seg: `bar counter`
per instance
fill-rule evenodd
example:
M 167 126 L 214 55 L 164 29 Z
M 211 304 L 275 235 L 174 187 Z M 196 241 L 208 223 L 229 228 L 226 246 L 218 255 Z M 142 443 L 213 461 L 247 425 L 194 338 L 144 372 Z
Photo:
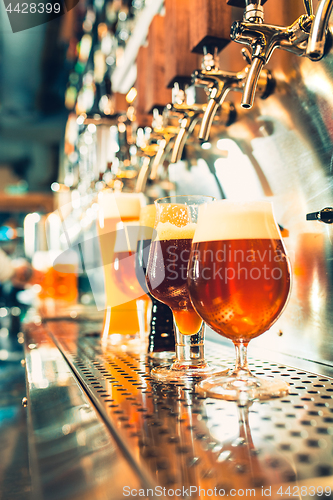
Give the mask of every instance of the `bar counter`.
M 171 385 L 156 384 L 150 377 L 151 362 L 143 352 L 132 353 L 104 346 L 100 339 L 101 322 L 79 315 L 75 318 L 66 318 L 59 313 L 57 317 L 43 320 L 35 313 L 25 327 L 25 345 L 30 464 L 33 481 L 33 499 L 54 500 L 74 499 L 117 500 L 124 498 L 220 498 L 224 496 L 267 498 L 333 498 L 333 367 L 286 355 L 251 348 L 250 368 L 258 375 L 271 375 L 284 378 L 290 385 L 290 394 L 286 397 L 242 406 L 232 402 L 202 397 L 195 392 L 194 383 Z M 217 342 L 215 337 L 208 336 L 206 343 L 206 356 L 212 363 L 232 367 L 234 360 L 233 349 Z

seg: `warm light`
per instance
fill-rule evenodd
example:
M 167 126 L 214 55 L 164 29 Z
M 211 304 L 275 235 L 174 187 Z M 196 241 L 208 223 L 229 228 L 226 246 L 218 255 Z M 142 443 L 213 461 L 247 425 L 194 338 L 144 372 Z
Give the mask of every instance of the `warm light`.
M 118 129 L 119 133 L 125 133 L 126 131 L 126 125 L 123 123 L 119 123 L 118 125 Z
M 126 100 L 129 104 L 133 103 L 133 102 L 137 96 L 137 89 L 134 87 L 132 87 L 129 91 L 126 96 Z
M 96 125 L 92 123 L 90 123 L 87 128 L 90 133 L 95 133 L 96 131 Z
M 84 123 L 85 117 L 84 115 L 79 115 L 81 116 L 78 116 L 76 121 L 78 125 L 82 125 Z

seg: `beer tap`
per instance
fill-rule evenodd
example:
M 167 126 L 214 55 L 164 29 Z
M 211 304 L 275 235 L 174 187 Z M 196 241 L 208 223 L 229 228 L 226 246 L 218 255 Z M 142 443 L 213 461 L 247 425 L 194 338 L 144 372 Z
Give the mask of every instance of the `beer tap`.
M 174 91 L 175 98 L 173 103 L 167 105 L 166 108 L 170 113 L 174 113 L 179 116 L 180 113 L 182 116 L 179 121 L 180 122 L 180 126 L 177 131 L 177 135 L 174 144 L 171 155 L 170 163 L 177 163 L 181 158 L 185 144 L 189 136 L 193 131 L 199 119 L 204 112 L 207 105 L 199 104 L 188 104 L 186 101 L 186 89 L 181 87 L 177 84 L 175 84 Z
M 231 39 L 239 43 L 247 45 L 251 48 L 251 64 L 246 77 L 241 105 L 245 108 L 251 108 L 252 106 L 260 74 L 264 65 L 268 62 L 274 50 L 279 48 L 300 56 L 306 56 L 312 59 L 316 60 L 322 57 L 325 43 L 329 15 L 333 5 L 333 0 L 321 0 L 315 19 L 312 12 L 312 0 L 304 0 L 306 14 L 300 16 L 292 25 L 286 27 L 264 24 L 264 10 L 261 4 L 261 0 L 246 0 L 246 6 L 244 12 L 243 21 L 235 21 L 231 28 Z
M 224 102 L 228 93 L 232 90 L 235 91 L 243 91 L 244 86 L 251 66 L 251 60 L 247 50 L 243 49 L 242 54 L 247 64 L 241 71 L 237 72 L 224 71 L 219 69 L 216 59 L 212 57 L 208 58 L 209 53 L 206 52 L 203 63 L 203 69 L 195 71 L 191 76 L 195 85 L 208 88 L 209 96 L 208 104 L 204 112 L 198 137 L 203 141 L 207 141 L 209 137 L 211 126 L 218 109 Z M 263 70 L 258 72 L 258 87 L 262 98 L 266 98 L 271 93 L 273 86 L 273 80 L 271 74 L 268 70 Z
M 152 163 L 151 171 L 149 176 L 150 180 L 156 180 L 157 176 L 157 172 L 159 167 L 163 162 L 165 158 L 171 149 L 174 138 L 176 137 L 178 132 L 178 128 L 172 125 L 169 125 L 169 110 L 167 105 L 162 114 L 158 114 L 158 110 L 154 110 L 153 114 L 154 118 L 152 125 L 153 129 L 152 138 L 155 137 L 158 143 L 158 148 L 156 154 Z
M 333 6 L 333 0 L 321 0 L 319 5 L 314 19 L 312 23 L 311 30 L 307 46 L 306 55 L 311 59 L 316 61 L 321 59 L 323 57 L 328 34 L 328 25 Z M 309 15 L 312 15 L 312 6 L 310 3 L 309 8 Z

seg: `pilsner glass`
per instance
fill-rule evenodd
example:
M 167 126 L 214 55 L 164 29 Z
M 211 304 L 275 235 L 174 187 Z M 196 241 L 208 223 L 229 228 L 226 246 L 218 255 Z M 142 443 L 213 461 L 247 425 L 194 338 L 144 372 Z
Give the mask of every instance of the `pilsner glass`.
M 150 324 L 148 344 L 148 356 L 155 359 L 174 358 L 175 344 L 172 312 L 168 306 L 157 300 L 149 292 L 145 279 L 149 253 L 151 242 L 153 236 L 156 214 L 156 210 L 155 203 L 142 207 L 140 214 L 140 228 L 137 246 L 136 261 L 135 265 L 137 278 L 143 290 L 152 301 L 151 317 Z
M 99 193 L 98 199 L 99 209 L 99 215 L 97 223 L 97 228 L 104 273 L 106 301 L 106 304 L 102 334 L 102 339 L 111 344 L 120 345 L 134 343 L 142 337 L 141 324 L 140 318 L 141 312 L 131 290 L 122 290 L 119 286 L 119 281 L 115 279 L 114 270 L 114 254 L 117 235 L 117 224 L 120 222 L 131 222 L 139 220 L 142 199 L 141 195 L 133 193 L 116 193 L 110 190 L 106 190 Z
M 209 326 L 219 334 L 232 340 L 236 349 L 236 365 L 234 370 L 223 376 L 213 376 L 199 384 L 198 391 L 212 397 L 245 402 L 255 399 L 267 399 L 271 397 L 280 397 L 288 393 L 288 385 L 280 379 L 256 377 L 250 372 L 247 362 L 247 347 L 250 340 L 260 335 L 270 328 L 283 311 L 289 297 L 291 282 L 291 273 L 289 261 L 274 217 L 271 203 L 266 201 L 238 203 L 224 200 L 213 204 L 200 207 L 197 228 L 193 240 L 188 273 L 188 286 L 191 300 L 197 312 Z
M 201 319 L 193 308 L 187 291 L 187 269 L 193 235 L 195 230 L 199 205 L 213 202 L 214 198 L 206 196 L 172 196 L 156 200 L 156 218 L 155 223 L 156 235 L 151 244 L 147 270 L 147 284 L 151 294 L 160 301 L 168 305 L 172 310 L 175 322 L 176 346 L 176 359 L 171 366 L 154 368 L 151 373 L 157 380 L 164 382 L 186 381 L 188 377 L 205 376 L 214 372 L 214 368 L 209 366 L 204 358 L 204 325 Z

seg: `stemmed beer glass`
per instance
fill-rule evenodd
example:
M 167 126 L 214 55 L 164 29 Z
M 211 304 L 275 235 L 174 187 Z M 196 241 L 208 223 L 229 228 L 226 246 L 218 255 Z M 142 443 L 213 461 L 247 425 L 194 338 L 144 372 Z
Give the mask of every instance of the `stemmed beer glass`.
M 271 397 L 280 397 L 288 393 L 288 385 L 280 379 L 257 377 L 250 372 L 247 362 L 247 347 L 250 340 L 260 335 L 270 328 L 283 311 L 289 296 L 291 284 L 291 273 L 289 261 L 274 217 L 271 203 L 266 201 L 237 203 L 226 200 L 200 206 L 197 227 L 193 240 L 188 273 L 188 288 L 194 308 L 203 320 L 217 333 L 232 340 L 236 349 L 236 364 L 234 370 L 223 376 L 213 376 L 201 382 L 197 387 L 198 391 L 212 397 L 246 402 L 256 399 L 267 399 Z
M 213 204 L 214 198 L 206 196 L 173 196 L 155 200 L 156 210 L 155 228 L 156 236 L 151 243 L 146 276 L 148 289 L 156 299 L 168 305 L 172 310 L 175 322 L 176 348 L 176 357 L 174 363 L 170 366 L 161 366 L 153 369 L 151 373 L 158 381 L 169 382 L 186 381 L 188 377 L 205 376 L 214 373 L 214 368 L 208 365 L 204 357 L 204 325 L 201 318 L 194 309 L 190 300 L 187 287 L 187 271 L 193 235 L 195 230 L 199 205 L 204 204 Z

